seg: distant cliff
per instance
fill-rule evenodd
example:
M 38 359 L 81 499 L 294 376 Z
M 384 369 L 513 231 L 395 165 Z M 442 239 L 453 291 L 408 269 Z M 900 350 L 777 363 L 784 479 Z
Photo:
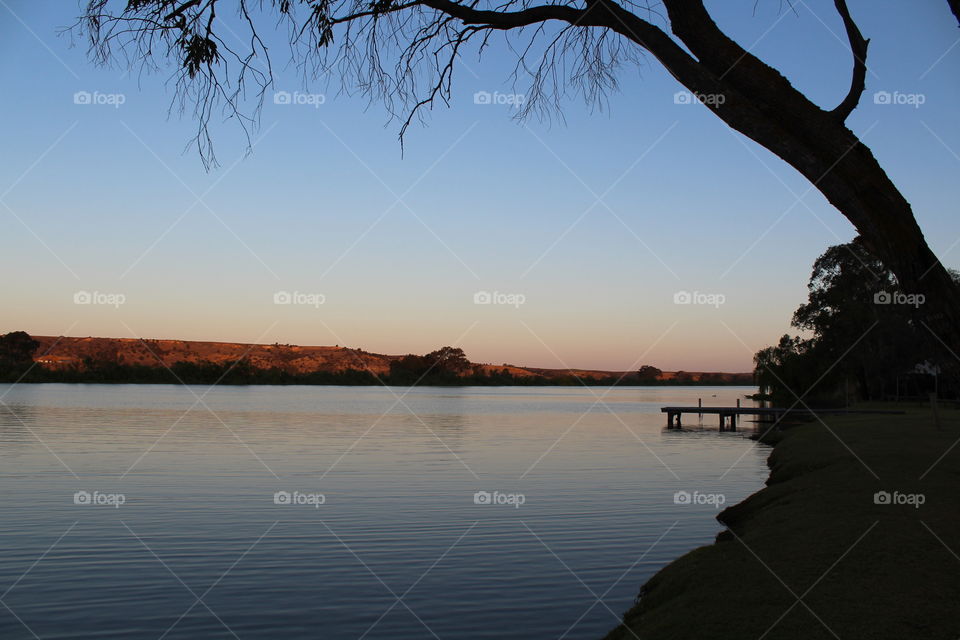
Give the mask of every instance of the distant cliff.
M 307 373 L 322 371 L 334 373 L 352 369 L 368 370 L 379 375 L 388 373 L 391 362 L 395 357 L 335 346 L 302 346 L 283 344 L 269 344 L 265 345 L 221 342 L 116 338 L 32 336 L 40 345 L 34 356 L 35 361 L 53 367 L 84 366 L 84 362 L 104 363 L 158 367 L 164 365 L 169 367 L 177 363 L 230 363 L 243 359 L 256 369 L 280 369 L 293 373 Z
M 156 339 L 32 336 L 39 344 L 32 358 L 39 366 L 51 371 L 83 371 L 91 367 L 150 368 L 170 368 L 176 365 L 213 365 L 224 367 L 242 360 L 248 369 L 281 372 L 294 377 L 315 374 L 341 374 L 360 370 L 381 378 L 390 374 L 392 365 L 405 356 L 380 354 L 338 346 L 303 346 L 287 344 L 254 344 Z M 470 363 L 469 368 L 463 370 L 462 377 L 498 376 L 505 381 L 512 378 L 529 383 L 539 379 L 555 383 L 580 379 L 596 382 L 612 382 L 622 378 L 622 384 L 639 384 L 638 372 L 534 368 L 503 364 Z M 643 383 L 752 384 L 752 375 L 747 373 L 662 372 Z

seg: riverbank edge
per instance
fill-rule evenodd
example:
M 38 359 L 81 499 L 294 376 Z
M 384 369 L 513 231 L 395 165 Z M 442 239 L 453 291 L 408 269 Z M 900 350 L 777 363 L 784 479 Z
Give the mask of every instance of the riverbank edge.
M 952 447 L 960 430 L 960 415 L 955 410 L 934 419 L 927 410 L 917 408 L 902 416 L 845 417 L 801 424 L 757 439 L 774 447 L 767 461 L 770 473 L 764 487 L 716 516 L 725 527 L 712 544 L 699 547 L 673 560 L 642 585 L 635 605 L 623 615 L 623 621 L 605 636 L 605 640 L 646 640 L 698 638 L 818 638 L 843 637 L 900 638 L 957 638 L 957 624 L 943 621 L 960 612 L 956 579 L 958 557 L 935 532 L 956 531 L 956 470 L 960 457 Z M 899 486 L 905 491 L 926 491 L 924 511 L 877 505 L 871 492 Z M 859 634 L 842 633 L 859 626 Z M 935 459 L 942 463 L 936 468 L 928 466 Z
M 727 528 L 718 533 L 714 543 L 698 547 L 674 559 L 655 574 L 641 586 L 634 605 L 623 615 L 623 622 L 604 636 L 604 640 L 621 640 L 644 637 L 638 634 L 634 627 L 642 626 L 645 615 L 655 608 L 650 601 L 660 583 L 669 580 L 674 572 L 680 573 L 683 569 L 682 565 L 687 562 L 700 563 L 696 555 L 708 554 L 715 549 L 717 544 L 728 541 L 733 537 L 730 527 L 732 522 L 743 522 L 750 515 L 761 509 L 766 502 L 764 493 L 768 492 L 777 472 L 778 462 L 775 458 L 778 445 L 783 442 L 789 430 L 768 429 L 751 438 L 755 441 L 773 447 L 767 459 L 767 465 L 770 471 L 764 487 L 738 503 L 726 508 L 716 516 L 717 521 Z M 684 598 L 679 594 L 678 599 Z

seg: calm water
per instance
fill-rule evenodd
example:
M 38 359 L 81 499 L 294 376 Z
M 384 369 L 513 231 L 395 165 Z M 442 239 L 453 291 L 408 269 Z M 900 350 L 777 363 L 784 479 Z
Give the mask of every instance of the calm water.
M 0 638 L 240 638 L 598 638 L 616 624 L 644 581 L 673 558 L 713 539 L 719 529 L 713 504 L 674 504 L 676 491 L 722 494 L 730 505 L 762 487 L 768 450 L 737 433 L 717 433 L 714 416 L 704 418 L 706 429 L 667 433 L 659 407 L 668 404 L 734 404 L 747 388 L 425 388 L 263 387 L 231 388 L 83 385 L 0 385 Z

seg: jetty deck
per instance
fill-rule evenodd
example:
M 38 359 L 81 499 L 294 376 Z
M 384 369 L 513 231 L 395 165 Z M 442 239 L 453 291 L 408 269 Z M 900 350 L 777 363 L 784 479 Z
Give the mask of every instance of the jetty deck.
M 779 407 L 741 407 L 738 402 L 738 406 L 670 406 L 661 408 L 661 412 L 667 414 L 667 426 L 671 429 L 677 429 L 682 428 L 681 421 L 682 414 L 710 414 L 719 416 L 721 431 L 730 430 L 735 431 L 737 426 L 737 417 L 745 415 L 759 416 L 773 418 L 778 421 L 786 417 L 791 416 L 806 418 L 821 415 L 868 414 L 903 414 L 905 411 L 891 410 L 868 410 L 839 408 Z

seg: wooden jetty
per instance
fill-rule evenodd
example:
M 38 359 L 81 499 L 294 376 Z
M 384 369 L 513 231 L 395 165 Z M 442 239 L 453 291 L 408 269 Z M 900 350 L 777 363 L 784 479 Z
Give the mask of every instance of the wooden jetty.
M 821 408 L 813 409 L 805 407 L 741 407 L 738 399 L 737 406 L 716 407 L 698 406 L 671 406 L 661 408 L 661 412 L 667 414 L 667 429 L 681 429 L 681 414 L 714 414 L 719 415 L 720 431 L 736 431 L 737 425 L 737 417 L 745 415 L 749 415 L 773 418 L 778 421 L 788 416 L 806 418 L 814 417 L 818 415 L 873 414 L 903 414 L 905 411 L 889 410 L 865 410 L 834 408 Z

